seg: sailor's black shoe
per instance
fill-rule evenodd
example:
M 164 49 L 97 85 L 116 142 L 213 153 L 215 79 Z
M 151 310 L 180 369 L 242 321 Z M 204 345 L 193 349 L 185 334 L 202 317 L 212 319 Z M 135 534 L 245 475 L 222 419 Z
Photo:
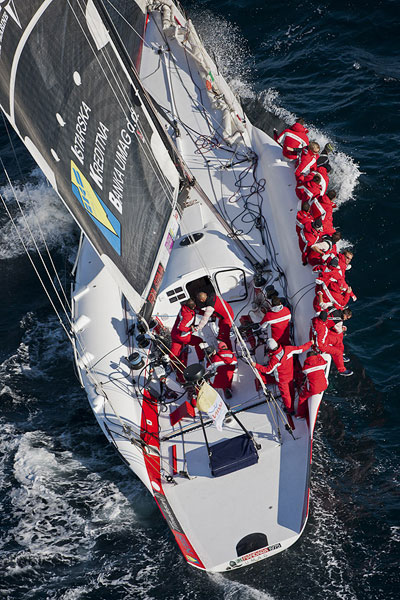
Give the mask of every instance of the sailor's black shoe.
M 342 376 L 347 376 L 345 377 L 353 375 L 353 371 L 352 371 L 349 369 L 344 370 L 346 371 L 340 372 L 341 377 Z

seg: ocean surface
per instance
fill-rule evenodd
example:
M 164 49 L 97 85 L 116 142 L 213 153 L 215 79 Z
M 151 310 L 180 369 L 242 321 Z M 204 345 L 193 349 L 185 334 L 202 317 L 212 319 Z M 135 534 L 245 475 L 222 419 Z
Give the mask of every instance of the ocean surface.
M 355 374 L 346 380 L 333 374 L 321 408 L 315 436 L 309 522 L 301 539 L 285 552 L 232 574 L 208 575 L 187 566 L 163 518 L 145 487 L 126 469 L 100 432 L 73 371 L 71 349 L 3 209 L 0 213 L 0 276 L 2 295 L 0 325 L 0 598 L 10 600 L 153 600 L 213 600 L 387 600 L 399 598 L 399 511 L 398 478 L 400 322 L 400 181 L 400 84 L 399 3 L 395 0 L 286 0 L 201 0 L 184 2 L 212 55 L 244 103 L 254 100 L 260 120 L 266 108 L 288 119 L 303 115 L 314 137 L 323 142 L 330 140 L 336 148 L 334 182 L 339 191 L 340 207 L 334 218 L 356 255 L 348 278 L 358 297 L 345 341 Z M 68 287 L 78 233 L 71 220 L 21 144 L 11 135 L 18 161 L 0 119 L 0 153 L 26 215 L 26 222 L 16 216 L 21 231 L 39 220 L 44 237 L 54 257 L 62 282 Z M 13 214 L 18 215 L 10 184 L 1 172 L 0 187 Z M 251 511 L 250 497 L 243 511 Z

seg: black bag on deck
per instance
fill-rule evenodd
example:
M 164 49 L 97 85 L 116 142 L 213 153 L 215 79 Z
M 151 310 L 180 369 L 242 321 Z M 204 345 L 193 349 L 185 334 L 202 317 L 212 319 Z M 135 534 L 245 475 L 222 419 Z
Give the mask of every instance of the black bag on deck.
M 244 434 L 239 436 L 219 442 L 210 446 L 210 464 L 211 472 L 214 477 L 221 476 L 241 469 L 257 463 L 259 457 L 253 441 L 248 435 Z

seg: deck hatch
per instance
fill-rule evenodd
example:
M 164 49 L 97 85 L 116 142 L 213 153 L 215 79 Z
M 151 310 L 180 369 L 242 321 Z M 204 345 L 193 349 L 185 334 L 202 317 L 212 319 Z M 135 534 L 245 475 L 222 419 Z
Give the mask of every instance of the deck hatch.
M 237 557 L 239 557 L 254 551 L 264 548 L 268 545 L 268 541 L 267 536 L 263 533 L 255 533 L 249 534 L 241 539 L 236 546 Z

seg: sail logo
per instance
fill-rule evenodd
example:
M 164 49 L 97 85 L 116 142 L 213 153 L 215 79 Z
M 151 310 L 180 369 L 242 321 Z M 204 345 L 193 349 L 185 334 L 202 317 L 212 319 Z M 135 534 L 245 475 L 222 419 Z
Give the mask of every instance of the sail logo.
M 121 256 L 121 226 L 119 221 L 102 201 L 93 189 L 91 185 L 73 161 L 71 159 L 71 177 L 72 189 L 74 194 L 94 223 L 117 253 Z
M 0 0 L 0 14 L 4 7 L 4 11 L 3 16 L 7 13 L 15 22 L 22 29 L 21 25 L 20 20 L 16 11 L 15 7 L 14 0 Z M 7 4 L 4 3 L 7 2 Z

